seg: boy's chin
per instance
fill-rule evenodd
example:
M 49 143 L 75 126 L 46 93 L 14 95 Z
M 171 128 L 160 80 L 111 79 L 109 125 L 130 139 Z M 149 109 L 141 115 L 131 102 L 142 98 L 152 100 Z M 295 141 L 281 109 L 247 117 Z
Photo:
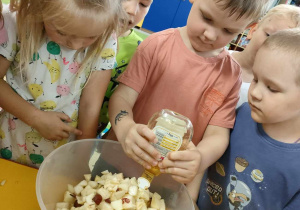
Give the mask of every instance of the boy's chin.
M 251 116 L 253 120 L 257 123 L 261 123 L 261 124 L 266 122 L 262 119 L 261 118 L 261 117 L 257 115 L 257 114 L 252 111 L 251 112 Z

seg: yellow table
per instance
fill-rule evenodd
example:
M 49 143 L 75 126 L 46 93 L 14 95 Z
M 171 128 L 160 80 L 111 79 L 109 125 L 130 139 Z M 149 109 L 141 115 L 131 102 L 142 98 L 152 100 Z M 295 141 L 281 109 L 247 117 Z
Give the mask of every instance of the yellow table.
M 7 210 L 33 210 L 40 209 L 37 200 L 35 190 L 35 183 L 38 170 L 34 168 L 29 167 L 10 161 L 0 158 L 0 183 L 4 180 L 7 182 L 2 186 L 0 185 L 0 209 Z

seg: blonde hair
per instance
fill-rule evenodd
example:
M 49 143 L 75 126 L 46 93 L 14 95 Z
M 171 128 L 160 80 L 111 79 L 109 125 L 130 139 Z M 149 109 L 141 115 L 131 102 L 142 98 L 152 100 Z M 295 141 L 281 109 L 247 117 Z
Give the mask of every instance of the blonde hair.
M 297 84 L 300 85 L 300 64 L 299 60 L 300 54 L 300 28 L 294 28 L 292 29 L 285 29 L 277 32 L 268 37 L 264 43 L 263 44 L 261 48 L 267 48 L 271 50 L 273 50 L 277 52 L 280 51 L 290 55 L 290 56 L 299 68 L 295 69 L 299 73 L 299 77 L 297 78 L 296 79 Z
M 273 17 L 282 18 L 292 21 L 295 25 L 295 27 L 299 27 L 300 25 L 300 8 L 292 5 L 283 4 L 279 4 L 281 5 L 278 5 L 269 10 L 269 12 L 259 21 L 258 26 L 259 26 L 267 20 Z
M 251 23 L 257 22 L 267 11 L 269 9 L 271 1 L 269 0 L 214 0 L 217 2 L 216 3 L 220 5 L 222 9 L 227 10 L 228 8 L 229 12 L 229 16 L 231 16 L 235 14 L 238 14 L 237 20 L 245 16 L 246 17 L 251 19 L 252 21 Z
M 65 23 L 76 14 L 76 16 L 88 17 L 95 21 L 99 21 L 99 25 L 101 28 L 101 23 L 107 26 L 103 33 L 100 36 L 93 44 L 89 46 L 80 68 L 79 73 L 86 70 L 90 70 L 94 62 L 98 59 L 105 44 L 113 33 L 119 33 L 120 28 L 120 20 L 127 17 L 122 7 L 120 0 L 40 0 L 11 0 L 11 10 L 16 11 L 17 13 L 17 21 L 20 44 L 20 61 L 19 66 L 21 74 L 27 71 L 29 63 L 34 57 L 38 50 L 44 42 L 45 33 L 44 26 L 44 21 L 58 18 Z M 76 56 L 81 52 L 82 52 L 86 49 L 81 49 L 77 51 Z

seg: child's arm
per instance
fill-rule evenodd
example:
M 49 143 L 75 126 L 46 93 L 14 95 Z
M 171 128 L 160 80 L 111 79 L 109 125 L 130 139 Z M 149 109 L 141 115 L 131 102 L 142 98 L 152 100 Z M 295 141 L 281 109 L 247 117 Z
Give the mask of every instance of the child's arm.
M 40 110 L 29 103 L 13 91 L 13 89 L 4 81 L 4 77 L 11 63 L 5 57 L 0 56 L 0 106 L 6 111 L 12 114 L 21 120 L 35 129 L 45 138 L 52 140 L 56 140 L 66 138 L 69 136 L 69 132 L 80 133 L 80 131 L 69 126 L 62 121 L 63 120 L 68 121 L 72 120 L 68 116 L 62 113 L 54 112 L 45 112 Z
M 200 152 L 202 156 L 200 168 L 200 172 L 204 172 L 207 168 L 218 160 L 223 154 L 228 146 L 229 143 L 230 129 L 212 125 L 208 125 L 205 131 L 203 138 L 199 143 L 197 147 Z
M 82 131 L 82 135 L 76 137 L 78 139 L 95 138 L 96 136 L 99 115 L 100 111 L 99 107 L 101 107 L 105 94 L 108 85 L 110 80 L 111 74 L 111 70 L 107 70 L 103 71 L 96 71 L 92 72 L 88 81 L 82 92 L 80 99 L 80 103 L 78 113 L 79 111 L 78 117 L 79 115 L 78 122 L 78 129 Z
M 208 126 L 204 134 L 203 138 L 197 146 L 198 149 L 202 156 L 201 162 L 200 165 L 199 173 L 191 183 L 187 185 L 187 187 L 191 197 L 196 200 L 198 199 L 198 194 L 200 189 L 200 185 L 202 180 L 203 175 L 208 167 L 210 166 L 218 160 L 224 153 L 229 144 L 230 130 L 227 128 L 223 128 L 218 126 L 208 125 Z
M 204 173 L 200 173 L 195 176 L 195 177 L 190 183 L 186 184 L 186 186 L 190 196 L 194 202 L 197 202 L 199 194 L 201 183 Z
M 127 86 L 120 83 L 118 87 L 115 91 L 110 100 L 109 105 L 109 115 L 112 127 L 114 131 L 126 154 L 137 162 L 145 167 L 150 167 L 150 165 L 156 165 L 157 161 L 156 160 L 160 158 L 160 153 L 152 146 L 148 143 L 156 141 L 156 137 L 154 133 L 145 125 L 140 124 L 136 124 L 133 119 L 133 115 L 132 110 L 138 96 L 138 92 L 131 88 Z

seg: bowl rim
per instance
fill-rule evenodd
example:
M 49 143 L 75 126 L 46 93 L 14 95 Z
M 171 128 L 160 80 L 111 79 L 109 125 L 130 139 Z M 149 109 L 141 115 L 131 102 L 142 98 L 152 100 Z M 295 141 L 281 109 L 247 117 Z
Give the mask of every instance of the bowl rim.
M 42 210 L 47 210 L 45 206 L 41 206 L 41 204 L 43 204 L 42 196 L 37 196 L 40 195 L 41 195 L 41 190 L 38 184 L 39 182 L 40 184 L 41 174 L 42 172 L 48 159 L 49 159 L 53 156 L 59 151 L 61 150 L 68 145 L 68 146 L 71 144 L 77 144 L 84 141 L 85 143 L 86 141 L 93 142 L 107 142 L 117 144 L 121 144 L 117 141 L 105 139 L 80 139 L 82 140 L 77 140 L 67 143 L 52 151 L 44 160 L 40 166 L 37 173 L 35 185 L 36 191 L 35 189 L 37 199 L 39 205 Z
M 40 166 L 37 173 L 35 185 L 36 185 L 36 195 L 38 202 L 39 206 L 40 206 L 41 210 L 47 210 L 42 199 L 42 196 L 37 196 L 40 195 L 41 195 L 41 189 L 37 187 L 39 186 L 38 183 L 40 183 L 41 175 L 41 174 L 44 169 L 46 163 L 48 159 L 49 159 L 53 156 L 59 151 L 61 150 L 68 145 L 73 144 L 77 144 L 81 142 L 87 142 L 85 141 L 94 142 L 107 142 L 115 144 L 120 144 L 120 142 L 112 140 L 106 139 L 80 139 L 82 140 L 77 140 L 67 143 L 52 151 L 44 160 Z M 195 205 L 193 200 L 188 192 L 187 188 L 184 184 L 180 183 L 181 187 L 181 189 L 182 187 L 189 198 L 192 203 L 193 201 L 193 209 L 195 210 Z M 43 206 L 40 205 L 42 205 L 43 203 Z

